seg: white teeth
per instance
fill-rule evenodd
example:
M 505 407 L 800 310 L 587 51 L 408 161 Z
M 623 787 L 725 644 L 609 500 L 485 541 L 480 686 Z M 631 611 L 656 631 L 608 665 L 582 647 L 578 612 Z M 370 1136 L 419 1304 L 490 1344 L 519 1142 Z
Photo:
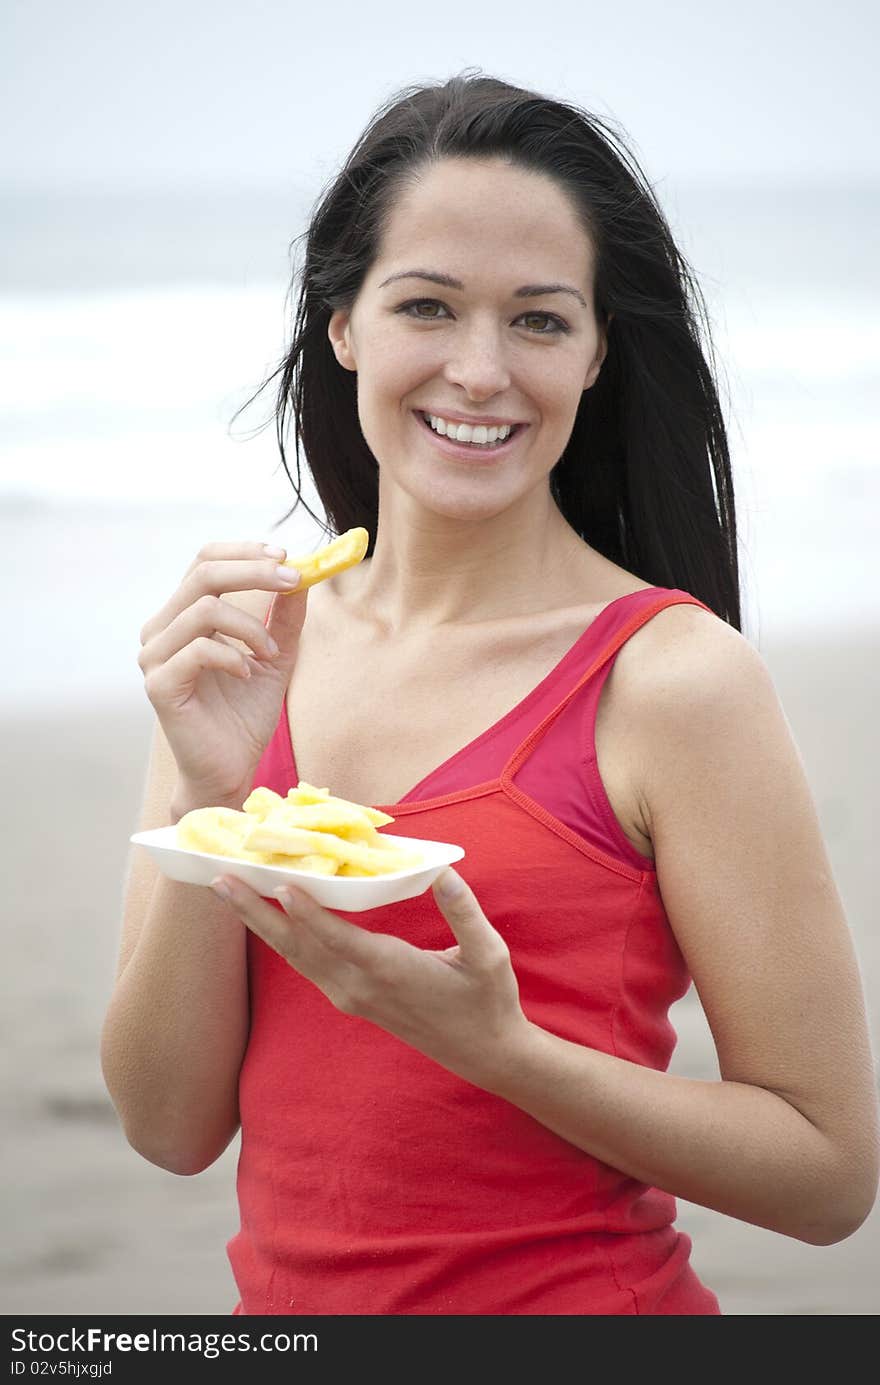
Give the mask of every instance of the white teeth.
M 466 424 L 457 425 L 437 416 L 427 414 L 425 416 L 433 430 L 444 436 L 459 442 L 469 442 L 475 444 L 489 444 L 507 439 L 513 430 L 512 425 L 493 426 L 488 428 L 481 426 L 474 427 Z

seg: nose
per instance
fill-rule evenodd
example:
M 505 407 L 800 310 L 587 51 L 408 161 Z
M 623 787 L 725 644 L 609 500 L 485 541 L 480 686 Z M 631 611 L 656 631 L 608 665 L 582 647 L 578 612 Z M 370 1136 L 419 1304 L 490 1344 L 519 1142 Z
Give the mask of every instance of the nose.
M 474 325 L 470 329 L 457 334 L 444 369 L 444 377 L 450 384 L 460 387 L 474 402 L 483 402 L 508 389 L 510 384 L 510 373 L 497 324 Z

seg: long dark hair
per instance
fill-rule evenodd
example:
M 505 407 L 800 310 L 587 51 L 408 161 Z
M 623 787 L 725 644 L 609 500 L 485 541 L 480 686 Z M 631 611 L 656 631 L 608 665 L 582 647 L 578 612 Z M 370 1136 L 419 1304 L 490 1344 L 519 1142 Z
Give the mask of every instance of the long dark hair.
M 715 367 L 708 317 L 701 291 L 633 154 L 604 120 L 571 105 L 467 69 L 442 84 L 408 87 L 396 93 L 379 109 L 310 216 L 292 346 L 257 394 L 280 375 L 275 410 L 277 445 L 298 500 L 275 528 L 291 517 L 300 502 L 329 534 L 364 525 L 374 546 L 378 513 L 378 468 L 359 427 L 355 374 L 338 364 L 327 335 L 332 312 L 351 308 L 378 250 L 397 198 L 428 166 L 446 157 L 498 158 L 554 179 L 573 201 L 596 252 L 595 303 L 599 324 L 608 325 L 608 351 L 595 385 L 583 393 L 569 441 L 550 475 L 551 495 L 570 526 L 595 550 L 650 584 L 686 590 L 741 632 L 736 522 L 729 448 L 714 373 L 701 346 L 701 327 Z M 328 523 L 315 515 L 301 495 L 300 442 Z M 291 409 L 295 427 L 297 479 L 293 482 L 283 439 Z M 289 298 L 299 278 L 295 268 Z

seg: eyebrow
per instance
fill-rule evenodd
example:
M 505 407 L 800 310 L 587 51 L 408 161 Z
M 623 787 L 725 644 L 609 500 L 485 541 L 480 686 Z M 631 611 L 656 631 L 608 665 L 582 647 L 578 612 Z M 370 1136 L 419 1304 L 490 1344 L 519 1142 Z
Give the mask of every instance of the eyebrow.
M 398 280 L 409 278 L 423 279 L 450 288 L 461 291 L 465 288 L 462 282 L 446 274 L 420 269 L 415 269 L 394 274 L 379 284 L 380 289 Z M 559 293 L 566 293 L 573 296 L 589 311 L 585 297 L 575 288 L 565 284 L 555 283 L 543 285 L 526 285 L 515 290 L 513 296 L 518 298 L 535 297 Z

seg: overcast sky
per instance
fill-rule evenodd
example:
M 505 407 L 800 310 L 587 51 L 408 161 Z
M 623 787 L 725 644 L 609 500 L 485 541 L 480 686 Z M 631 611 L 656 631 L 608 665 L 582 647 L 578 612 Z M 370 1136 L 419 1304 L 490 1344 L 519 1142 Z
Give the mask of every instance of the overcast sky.
M 72 188 L 205 183 L 314 186 L 338 167 L 376 107 L 400 86 L 441 79 L 469 65 L 586 107 L 621 124 L 649 177 L 679 180 L 880 180 L 876 67 L 880 21 L 877 0 L 694 2 L 547 0 L 515 11 L 508 0 L 451 0 L 425 8 L 406 0 L 308 5 L 282 0 L 138 0 L 4 0 L 0 25 L 0 180 L 9 190 L 21 185 Z

